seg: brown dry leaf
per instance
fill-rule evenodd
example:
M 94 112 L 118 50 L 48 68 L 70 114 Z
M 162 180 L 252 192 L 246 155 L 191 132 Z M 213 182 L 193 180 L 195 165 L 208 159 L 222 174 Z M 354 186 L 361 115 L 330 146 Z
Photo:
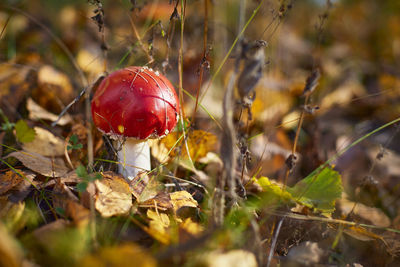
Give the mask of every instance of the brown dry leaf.
M 18 170 L 18 173 L 13 171 L 9 171 L 2 175 L 0 179 L 0 184 L 3 184 L 4 187 L 1 186 L 0 189 L 2 191 L 1 194 L 6 193 L 8 197 L 8 199 L 14 202 L 22 201 L 33 189 L 33 187 L 37 187 L 37 183 L 34 179 L 36 175 L 30 171 L 26 171 Z
M 190 207 L 197 208 L 198 206 L 198 204 L 196 200 L 194 200 L 194 199 L 190 193 L 186 191 L 178 191 L 169 194 L 171 199 L 171 202 L 173 206 L 173 209 L 175 213 L 176 214 L 179 209 L 183 207 Z
M 344 198 L 337 201 L 337 202 L 343 215 L 346 216 L 352 211 L 352 214 L 377 226 L 386 227 L 390 226 L 391 222 L 387 215 L 381 210 L 377 208 L 373 207 L 369 207 L 361 203 L 356 203 L 348 200 Z
M 18 151 L 10 153 L 7 157 L 14 157 L 21 161 L 23 165 L 33 171 L 49 177 L 59 177 L 64 175 L 68 172 L 68 168 L 66 167 L 64 162 L 61 158 L 57 158 L 51 159 L 43 156 L 39 154 L 32 152 Z
M 140 197 L 145 189 L 148 185 L 150 180 L 149 176 L 144 172 L 142 172 L 134 177 L 129 183 L 133 195 L 136 199 L 140 199 Z M 153 195 L 155 196 L 157 193 Z
M 65 175 L 59 178 L 59 179 L 63 184 L 74 185 L 75 185 L 83 180 L 81 178 L 77 176 L 76 171 L 71 171 Z M 46 187 L 53 186 L 57 183 L 57 181 L 56 179 L 52 179 L 47 182 L 39 185 L 38 186 L 39 189 L 42 189 Z
M 66 216 L 72 218 L 73 223 L 78 227 L 84 227 L 88 225 L 90 218 L 90 211 L 77 202 L 72 200 L 68 200 L 66 204 L 66 208 L 65 213 L 66 211 Z
M 258 267 L 256 258 L 254 254 L 248 251 L 242 250 L 232 250 L 228 252 L 224 252 L 216 251 L 205 254 L 201 257 L 200 262 L 201 266 L 214 267 L 219 267 L 223 266 L 230 267 Z
M 17 267 L 22 266 L 23 256 L 23 252 L 21 248 L 17 242 L 7 231 L 6 227 L 0 222 L 0 266 L 15 267 Z
M 324 251 L 317 245 L 319 244 L 315 242 L 305 241 L 307 242 L 303 242 L 297 246 L 292 247 L 289 251 L 286 258 L 285 257 L 285 262 L 290 262 L 291 266 L 299 266 L 297 265 L 304 266 L 312 266 L 316 265 L 321 262 L 321 260 L 324 255 Z
M 362 227 L 358 226 L 351 226 L 343 229 L 343 232 L 352 237 L 358 240 L 365 241 L 379 240 L 385 243 L 386 242 L 383 237 L 372 232 Z
M 155 197 L 142 202 L 139 202 L 139 207 L 146 208 L 153 208 L 157 209 L 162 210 L 172 209 L 173 207 L 172 202 L 171 204 L 171 199 L 169 194 L 163 192 L 159 192 Z
M 35 133 L 35 139 L 31 142 L 25 143 L 24 142 L 22 146 L 25 151 L 30 152 L 36 153 L 46 157 L 62 156 L 64 153 L 64 141 L 60 138 L 55 136 L 50 132 L 42 128 L 38 127 L 34 127 Z
M 3 111 L 10 121 L 16 121 L 17 108 L 22 101 L 24 99 L 31 89 L 37 86 L 36 81 L 36 73 L 33 68 L 27 66 L 23 66 L 5 63 L 0 64 L 0 105 Z
M 135 244 L 131 243 L 127 243 L 122 245 L 110 247 L 104 247 L 99 249 L 95 254 L 89 255 L 83 258 L 77 266 L 86 267 L 148 267 L 153 267 L 157 266 L 156 260 L 146 251 L 139 246 Z
M 56 121 L 58 119 L 58 115 L 49 112 L 37 104 L 32 98 L 28 98 L 27 101 L 27 108 L 29 112 L 29 119 L 37 121 L 42 120 L 48 120 L 52 122 Z M 68 124 L 72 122 L 72 117 L 68 114 L 63 115 L 57 123 L 57 125 L 63 126 Z
M 24 181 L 23 177 L 22 177 L 14 172 L 15 171 L 7 171 L 7 172 L 1 175 L 0 176 L 0 195 L 5 193 L 7 192 L 18 185 Z
M 50 245 L 49 244 L 49 241 L 51 241 L 50 236 L 53 232 L 64 229 L 68 226 L 68 222 L 66 220 L 62 219 L 58 219 L 58 220 L 42 226 L 42 227 L 36 229 L 33 233 L 34 237 L 42 244 L 46 246 Z
M 107 173 L 103 173 L 103 178 L 94 182 L 96 187 L 95 207 L 103 217 L 108 217 L 116 215 L 123 215 L 127 214 L 130 210 L 132 205 L 132 195 L 130 190 L 129 185 L 123 177 L 109 172 L 105 172 Z
M 213 134 L 205 131 L 199 130 L 190 131 L 187 139 L 187 143 L 190 154 L 190 156 L 193 161 L 197 161 L 200 158 L 204 157 L 210 151 L 214 150 L 216 145 L 217 137 Z M 181 146 L 183 138 L 177 143 L 177 140 L 181 137 L 181 133 L 177 132 L 172 132 L 167 136 L 160 141 L 166 146 L 166 148 L 169 150 L 174 147 Z M 184 158 L 188 158 L 188 153 L 186 149 L 186 145 L 182 145 L 182 152 L 179 154 Z M 171 158 L 177 156 L 175 150 L 172 150 L 170 154 Z
M 62 210 L 66 210 L 67 201 L 73 200 L 74 201 L 78 201 L 78 199 L 72 192 L 61 180 L 62 179 L 57 178 L 56 181 L 55 185 L 52 190 L 53 194 L 52 200 L 53 204 L 53 207 L 56 208 L 58 207 L 64 209 Z
M 74 97 L 75 94 L 71 83 L 68 76 L 49 65 L 45 65 L 40 68 L 38 72 L 38 87 L 32 92 L 32 96 L 40 106 L 44 107 L 47 110 L 55 112 L 60 112 L 64 106 L 70 103 Z

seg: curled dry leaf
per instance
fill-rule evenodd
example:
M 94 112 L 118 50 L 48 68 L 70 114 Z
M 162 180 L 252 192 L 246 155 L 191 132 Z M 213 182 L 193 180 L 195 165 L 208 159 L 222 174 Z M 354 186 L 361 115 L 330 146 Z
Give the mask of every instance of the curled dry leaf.
M 189 192 L 185 191 L 178 191 L 169 194 L 171 199 L 171 204 L 172 202 L 174 212 L 176 213 L 180 208 L 185 207 L 191 207 L 196 208 L 198 207 L 198 203 L 197 202 L 192 196 Z
M 43 156 L 39 154 L 32 152 L 21 151 L 17 151 L 9 154 L 7 157 L 14 157 L 21 161 L 23 165 L 33 171 L 49 177 L 59 177 L 64 175 L 69 171 L 65 164 L 63 160 L 59 158 L 55 158 L 51 159 Z
M 145 201 L 142 202 L 141 203 L 139 199 L 139 206 L 143 208 L 153 208 L 157 209 L 162 210 L 172 209 L 173 207 L 172 202 L 171 204 L 171 199 L 169 194 L 162 192 L 160 192 L 154 197 Z
M 108 217 L 116 215 L 122 215 L 126 214 L 130 211 L 132 204 L 132 195 L 130 190 L 129 185 L 126 181 L 122 176 L 116 175 L 110 172 L 108 172 L 103 174 L 103 178 L 94 182 L 96 187 L 95 207 L 100 213 L 104 217 Z
M 22 146 L 25 151 L 29 152 L 33 152 L 47 157 L 62 156 L 64 153 L 64 141 L 60 138 L 55 136 L 50 132 L 42 128 L 38 127 L 34 127 L 35 133 L 35 139 L 31 142 L 25 143 L 24 142 Z
M 0 195 L 5 193 L 17 186 L 24 181 L 23 177 L 22 177 L 14 172 L 15 171 L 7 171 L 7 172 L 1 175 L 0 176 Z
M 27 195 L 33 190 L 33 186 L 37 186 L 37 182 L 34 179 L 36 175 L 34 173 L 27 171 L 21 171 L 21 170 L 17 173 L 13 171 L 9 171 L 4 174 L 0 177 L 0 194 L 7 194 L 9 200 L 14 202 L 18 202 L 24 200 Z

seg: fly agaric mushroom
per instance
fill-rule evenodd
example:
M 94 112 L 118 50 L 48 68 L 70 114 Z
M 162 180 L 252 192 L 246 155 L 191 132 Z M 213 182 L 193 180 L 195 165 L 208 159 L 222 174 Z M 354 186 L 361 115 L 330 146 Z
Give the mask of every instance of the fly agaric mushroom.
M 140 67 L 132 66 L 113 72 L 102 81 L 94 95 L 91 106 L 93 120 L 98 129 L 112 138 L 122 143 L 122 148 L 118 150 L 119 172 L 126 178 L 131 180 L 141 171 L 150 170 L 150 151 L 146 140 L 150 138 L 160 138 L 166 136 L 175 126 L 178 120 L 179 108 L 179 102 L 174 88 L 167 78 L 162 75 L 158 72 L 146 67 Z

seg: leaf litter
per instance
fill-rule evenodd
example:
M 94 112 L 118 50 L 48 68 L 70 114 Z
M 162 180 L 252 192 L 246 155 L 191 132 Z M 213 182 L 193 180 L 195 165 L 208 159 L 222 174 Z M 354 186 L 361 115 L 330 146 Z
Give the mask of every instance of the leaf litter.
M 0 199 L 1 265 L 17 266 L 24 262 L 46 266 L 60 263 L 79 266 L 131 266 L 135 264 L 142 266 L 200 264 L 207 266 L 254 266 L 296 264 L 364 265 L 399 264 L 398 236 L 399 200 L 396 165 L 400 148 L 396 142 L 398 127 L 387 127 L 362 143 L 349 149 L 338 159 L 324 163 L 343 148 L 340 144 L 349 144 L 398 116 L 398 75 L 395 70 L 397 19 L 385 2 L 378 7 L 369 0 L 362 3 L 316 5 L 292 1 L 278 5 L 270 4 L 268 12 L 256 6 L 264 3 L 247 3 L 247 11 L 254 11 L 241 33 L 248 39 L 235 41 L 241 47 L 262 41 L 256 29 L 265 29 L 261 37 L 269 42 L 252 58 L 251 52 L 224 58 L 232 36 L 224 34 L 208 35 L 205 21 L 218 28 L 237 29 L 236 22 L 208 16 L 209 8 L 233 12 L 222 3 L 197 1 L 181 7 L 179 3 L 145 3 L 133 1 L 130 21 L 117 5 L 111 7 L 100 1 L 90 1 L 87 6 L 60 5 L 54 14 L 35 14 L 28 3 L 25 8 L 33 14 L 14 8 L 0 11 L 0 50 L 5 51 L 0 68 L 2 171 L 0 175 Z M 92 81 L 102 72 L 132 64 L 146 64 L 146 57 L 156 61 L 147 64 L 160 71 L 162 66 L 174 85 L 180 84 L 179 73 L 167 68 L 179 61 L 178 29 L 173 22 L 178 18 L 181 23 L 183 42 L 183 86 L 189 98 L 182 97 L 182 123 L 166 138 L 151 143 L 154 169 L 135 178 L 129 183 L 116 173 L 115 151 L 110 142 L 86 122 L 90 112 L 85 112 L 84 101 L 77 101 L 68 109 L 64 109 L 83 89 L 71 65 L 80 66 Z M 233 84 L 235 88 L 228 114 L 234 123 L 224 131 L 239 142 L 231 144 L 219 136 L 223 90 Z M 213 195 L 222 192 L 223 224 L 213 225 Z M 233 170 L 226 170 L 226 155 L 219 153 L 230 149 L 238 156 Z M 68 32 L 62 39 L 68 49 L 60 47 L 58 37 L 47 32 L 59 32 L 59 15 Z M 199 101 L 202 110 L 190 117 L 197 90 L 203 92 L 211 89 Z M 304 9 L 320 22 L 314 29 L 304 21 Z M 206 60 L 210 66 L 200 82 L 196 71 Z M 286 160 L 291 154 L 297 158 L 285 180 Z M 363 31 L 341 26 L 342 16 L 350 21 L 350 25 L 363 25 Z M 220 181 L 228 171 L 236 179 L 220 187 Z M 236 80 L 229 84 L 236 62 L 242 60 Z M 383 29 L 381 39 L 368 35 L 376 27 Z M 60 110 L 67 111 L 53 128 L 47 125 L 57 120 Z M 71 48 L 72 62 L 67 62 L 64 53 Z M 92 149 L 95 161 L 93 165 L 86 159 Z M 50 21 L 56 18 L 58 23 L 43 26 L 40 21 Z M 85 14 L 97 23 L 81 18 L 76 14 Z M 229 188 L 232 184 L 243 185 L 235 191 Z M 246 100 L 246 109 L 240 108 L 240 100 Z M 83 41 L 76 32 L 88 33 Z M 134 29 L 139 30 L 133 39 L 129 37 Z M 28 21 L 41 27 L 30 29 Z M 212 66 L 221 66 L 216 73 Z M 376 16 L 379 20 L 364 19 Z M 112 20 L 102 20 L 104 15 Z

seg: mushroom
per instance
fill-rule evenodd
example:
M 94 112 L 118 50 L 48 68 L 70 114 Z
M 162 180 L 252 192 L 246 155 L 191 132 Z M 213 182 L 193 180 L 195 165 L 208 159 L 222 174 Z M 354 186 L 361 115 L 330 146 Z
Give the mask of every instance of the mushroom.
M 175 126 L 177 122 L 179 114 L 179 101 L 174 88 L 167 78 L 162 75 L 158 72 L 146 67 L 131 66 L 114 72 L 109 75 L 101 82 L 94 95 L 91 106 L 93 120 L 98 129 L 123 146 L 118 149 L 119 172 L 126 178 L 131 180 L 141 171 L 147 171 L 151 169 L 150 162 L 150 150 L 147 141 L 150 138 L 161 138 L 167 135 Z

